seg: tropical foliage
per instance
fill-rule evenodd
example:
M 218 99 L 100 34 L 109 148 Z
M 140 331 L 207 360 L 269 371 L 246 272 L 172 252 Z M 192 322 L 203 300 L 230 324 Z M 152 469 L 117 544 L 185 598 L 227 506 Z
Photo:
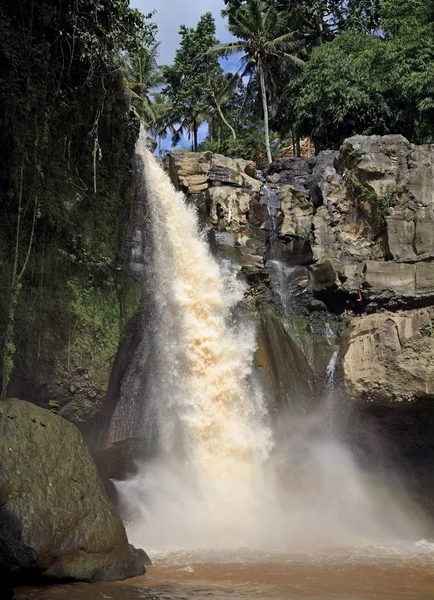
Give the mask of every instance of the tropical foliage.
M 219 47 L 222 53 L 240 52 L 240 76 L 256 71 L 257 118 L 263 121 L 263 134 L 269 160 L 268 130 L 279 136 L 282 146 L 292 143 L 297 150 L 299 138 L 307 136 L 313 140 L 317 148 L 338 147 L 347 136 L 357 133 L 401 133 L 414 142 L 431 142 L 434 138 L 433 104 L 434 100 L 434 1 L 420 0 L 224 0 L 225 6 L 223 13 L 228 19 L 229 29 L 237 40 Z
M 285 11 L 279 11 L 274 7 L 274 3 L 268 3 L 263 0 L 250 0 L 250 2 L 243 4 L 234 10 L 229 7 L 224 13 L 229 19 L 229 26 L 230 32 L 241 41 L 232 42 L 213 47 L 213 50 L 225 56 L 242 52 L 240 60 L 241 65 L 237 77 L 243 78 L 257 71 L 263 111 L 265 142 L 268 161 L 272 160 L 269 129 L 269 111 L 267 94 L 272 93 L 275 82 L 273 78 L 279 61 L 285 61 L 296 67 L 301 67 L 302 61 L 296 53 L 300 54 L 301 46 L 295 32 L 290 30 L 290 21 L 286 18 Z
M 204 14 L 195 28 L 180 27 L 180 43 L 173 64 L 156 71 L 165 81 L 159 90 L 158 102 L 152 109 L 152 86 L 147 86 L 146 104 L 141 114 L 142 119 L 163 137 L 170 131 L 173 145 L 188 138 L 192 149 L 205 148 L 253 159 L 264 153 L 270 163 L 279 147 L 292 146 L 297 154 L 301 138 L 310 137 L 317 149 L 340 146 L 345 138 L 356 133 L 371 134 L 401 133 L 414 142 L 431 142 L 434 136 L 434 24 L 434 0 L 222 0 L 222 12 L 234 41 L 222 44 L 215 39 L 215 22 L 210 13 Z M 208 131 L 207 138 L 201 142 L 198 138 L 199 131 Z
M 175 144 L 180 142 L 184 134 L 192 138 L 192 149 L 197 151 L 198 143 L 198 131 L 201 124 L 212 119 L 212 114 L 216 107 L 216 94 L 214 90 L 218 89 L 223 77 L 223 73 L 217 59 L 207 55 L 208 50 L 216 44 L 215 31 L 215 23 L 211 13 L 206 13 L 201 18 L 196 28 L 189 28 L 181 26 L 180 33 L 181 39 L 180 46 L 176 53 L 173 65 L 162 67 L 166 83 L 163 93 L 167 98 L 171 106 L 170 111 L 164 115 L 163 119 L 173 132 L 172 140 Z
M 83 321 L 75 311 L 77 294 L 94 293 L 116 303 L 116 273 L 113 268 L 122 247 L 121 226 L 130 196 L 130 162 L 138 127 L 137 119 L 132 118 L 130 98 L 126 91 L 122 69 L 124 56 L 152 48 L 156 29 L 149 18 L 130 8 L 128 0 L 22 0 L 18 2 L 2 1 L 0 5 L 0 194 L 0 359 L 1 394 L 5 395 L 14 364 L 16 340 L 40 340 L 40 353 L 43 347 L 44 319 L 57 323 L 60 338 L 67 323 L 78 332 Z

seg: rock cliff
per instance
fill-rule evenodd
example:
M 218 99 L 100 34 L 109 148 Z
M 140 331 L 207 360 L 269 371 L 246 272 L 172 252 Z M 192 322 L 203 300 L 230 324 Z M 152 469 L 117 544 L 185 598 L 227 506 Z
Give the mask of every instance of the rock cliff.
M 171 152 L 164 161 L 173 182 L 197 208 L 202 226 L 216 255 L 239 263 L 240 273 L 247 283 L 243 308 L 256 320 L 258 333 L 257 368 L 276 412 L 283 406 L 312 407 L 327 383 L 327 368 L 336 350 L 336 334 L 346 330 L 341 340 L 341 369 L 348 396 L 356 400 L 358 406 L 402 406 L 410 401 L 418 405 L 433 399 L 433 371 L 434 237 L 432 233 L 434 205 L 433 146 L 414 146 L 401 136 L 367 137 L 358 136 L 348 139 L 338 151 L 322 151 L 318 156 L 303 159 L 290 157 L 275 161 L 266 172 L 258 172 L 250 162 L 209 153 Z M 138 431 L 130 426 L 143 420 L 143 400 L 151 386 L 153 321 L 151 296 L 127 328 L 108 383 L 107 368 L 100 380 L 78 366 L 65 373 L 59 393 L 44 369 L 39 369 L 35 346 L 18 350 L 30 360 L 22 375 L 17 371 L 12 387 L 32 401 L 41 388 L 32 382 L 50 382 L 43 395 L 67 418 L 77 423 L 85 434 L 106 481 L 115 474 L 120 475 L 144 447 Z M 141 177 L 136 178 L 136 197 L 132 205 L 124 264 L 133 276 L 128 306 L 139 306 L 141 279 L 147 247 L 147 212 Z M 67 364 L 68 354 L 62 354 L 63 363 Z M 57 401 L 69 394 L 71 400 Z M 146 453 L 153 441 L 146 441 Z
M 274 258 L 288 265 L 297 266 L 297 276 L 293 279 L 300 295 L 293 310 L 313 315 L 326 309 L 351 321 L 347 336 L 348 348 L 343 365 L 348 393 L 354 397 L 388 402 L 405 399 L 429 399 L 433 397 L 432 376 L 431 311 L 422 309 L 434 303 L 434 146 L 414 146 L 400 135 L 357 137 L 347 139 L 339 151 L 324 151 L 312 159 L 284 158 L 272 164 L 265 173 L 256 173 L 251 164 L 206 153 L 200 154 L 176 152 L 169 155 L 166 164 L 175 186 L 185 191 L 198 206 L 203 220 L 214 228 L 217 245 L 221 250 L 230 245 L 237 254 L 250 286 L 245 297 L 248 307 L 254 310 L 279 309 L 279 299 L 273 292 L 267 266 Z M 390 377 L 397 368 L 399 377 Z
M 348 330 L 348 348 L 344 358 L 344 370 L 348 393 L 353 397 L 377 402 L 408 401 L 432 400 L 434 396 L 434 307 L 393 313 L 387 312 L 370 315 L 352 320 Z

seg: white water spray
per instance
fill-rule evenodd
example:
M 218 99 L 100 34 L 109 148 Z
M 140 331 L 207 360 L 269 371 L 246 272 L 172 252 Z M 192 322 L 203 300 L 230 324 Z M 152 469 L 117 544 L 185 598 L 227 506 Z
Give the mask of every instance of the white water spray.
M 231 309 L 242 299 L 243 287 L 231 271 L 218 265 L 199 234 L 195 209 L 187 204 L 182 193 L 176 192 L 143 142 L 139 142 L 138 151 L 145 168 L 146 194 L 152 221 L 152 267 L 146 283 L 153 286 L 158 332 L 154 350 L 159 367 L 157 384 L 154 389 L 159 446 L 156 458 L 140 466 L 139 475 L 117 485 L 129 516 L 129 535 L 133 543 L 152 550 L 164 550 L 241 547 L 297 550 L 303 548 L 351 544 L 366 537 L 383 539 L 400 529 L 405 535 L 411 528 L 402 511 L 392 501 L 381 504 L 375 491 L 363 480 L 349 452 L 337 445 L 321 438 L 319 417 L 299 423 L 287 418 L 284 434 L 275 449 L 264 400 L 252 377 L 255 340 L 253 328 L 245 324 L 240 328 L 231 320 Z M 382 519 L 385 506 L 393 518 Z

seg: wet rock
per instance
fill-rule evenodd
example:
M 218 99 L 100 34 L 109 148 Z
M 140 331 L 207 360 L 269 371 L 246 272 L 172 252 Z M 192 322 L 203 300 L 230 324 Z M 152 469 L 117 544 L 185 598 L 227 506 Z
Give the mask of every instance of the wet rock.
M 312 168 L 315 163 L 315 158 L 306 160 L 299 158 L 286 158 L 273 162 L 265 173 L 267 183 L 282 184 L 290 184 L 302 189 L 304 188 L 304 184 L 312 173 Z
M 258 347 L 255 358 L 255 363 L 265 388 L 267 397 L 270 403 L 272 412 L 281 414 L 287 407 L 302 410 L 312 405 L 312 401 L 316 394 L 316 384 L 315 375 L 305 355 L 301 349 L 292 339 L 286 331 L 281 319 L 272 313 L 262 314 L 257 322 L 258 340 Z
M 221 230 L 239 232 L 249 230 L 248 215 L 252 200 L 251 194 L 247 191 L 240 188 L 225 186 L 214 187 L 209 188 L 202 193 L 203 197 L 208 209 L 208 213 L 211 224 L 216 226 Z
M 414 146 L 401 135 L 382 136 L 354 136 L 346 140 L 339 151 L 325 151 L 309 159 L 287 157 L 274 162 L 264 173 L 265 183 L 249 176 L 254 174 L 248 163 L 205 153 L 194 154 L 176 152 L 169 155 L 168 164 L 176 184 L 190 195 L 200 187 L 201 206 L 206 206 L 206 221 L 221 232 L 236 233 L 238 246 L 245 237 L 257 238 L 263 244 L 255 254 L 264 261 L 279 260 L 289 265 L 303 265 L 310 268 L 310 286 L 316 293 L 327 289 L 327 305 L 360 311 L 371 302 L 382 308 L 393 309 L 425 306 L 434 299 L 434 148 L 430 146 Z M 243 259 L 243 264 L 253 266 L 255 261 L 249 255 Z M 331 297 L 334 292 L 339 296 L 334 302 Z
M 314 208 L 307 198 L 304 192 L 299 190 L 290 185 L 281 186 L 282 197 L 281 202 L 281 208 L 283 215 L 283 221 L 280 227 L 280 234 L 286 236 L 309 236 L 311 230 L 314 212 Z
M 318 299 L 312 298 L 309 303 L 308 306 L 308 310 L 311 312 L 327 312 L 327 305 L 322 301 Z
M 280 301 L 272 288 L 270 274 L 263 267 L 259 268 L 255 266 L 248 266 L 246 265 L 242 267 L 242 273 L 245 278 L 248 285 L 243 301 L 243 305 L 249 312 L 257 314 L 270 311 L 281 310 L 281 306 Z
M 327 260 L 322 263 L 317 264 L 311 267 L 310 272 L 310 285 L 315 291 L 319 291 L 337 285 L 338 280 L 336 271 L 335 270 L 332 261 Z
M 75 426 L 50 412 L 23 401 L 13 399 L 0 402 L 0 451 L 2 458 L 0 465 L 0 568 L 16 581 L 61 580 L 116 580 L 139 575 L 144 572 L 144 556 L 129 545 L 123 524 L 115 509 L 106 496 L 95 465 L 90 456 L 81 435 Z

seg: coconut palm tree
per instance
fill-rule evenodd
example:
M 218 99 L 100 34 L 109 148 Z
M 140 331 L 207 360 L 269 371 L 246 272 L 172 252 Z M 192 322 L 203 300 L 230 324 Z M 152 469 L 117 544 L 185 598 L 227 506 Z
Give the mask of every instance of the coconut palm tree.
M 240 62 L 241 66 L 234 79 L 250 75 L 257 70 L 263 109 L 264 129 L 268 162 L 272 161 L 269 130 L 269 111 L 267 95 L 267 82 L 272 81 L 270 67 L 278 60 L 284 60 L 298 66 L 304 64 L 299 56 L 302 44 L 297 37 L 297 32 L 290 31 L 286 17 L 275 9 L 273 5 L 263 0 L 250 0 L 236 9 L 226 10 L 222 13 L 229 18 L 229 30 L 239 41 L 214 46 L 212 51 L 224 56 L 243 52 Z
M 157 63 L 159 43 L 157 43 L 149 49 L 144 47 L 139 48 L 136 53 L 126 55 L 125 60 L 125 69 L 127 86 L 129 90 L 131 98 L 131 106 L 133 111 L 136 115 L 146 126 L 150 126 L 154 122 L 158 116 L 154 106 L 152 92 L 157 92 L 163 83 L 164 79 L 161 69 Z

